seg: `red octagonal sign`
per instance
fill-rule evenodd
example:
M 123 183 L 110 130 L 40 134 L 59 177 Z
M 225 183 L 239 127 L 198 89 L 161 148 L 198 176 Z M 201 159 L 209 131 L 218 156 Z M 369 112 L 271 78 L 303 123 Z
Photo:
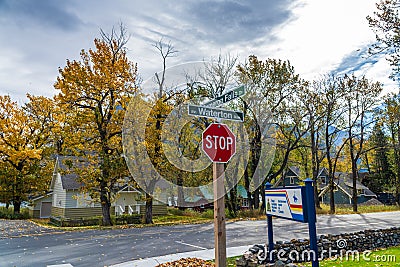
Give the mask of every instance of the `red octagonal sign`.
M 213 123 L 203 132 L 202 137 L 202 149 L 213 162 L 225 163 L 229 161 L 236 152 L 236 138 L 227 125 L 218 123 Z

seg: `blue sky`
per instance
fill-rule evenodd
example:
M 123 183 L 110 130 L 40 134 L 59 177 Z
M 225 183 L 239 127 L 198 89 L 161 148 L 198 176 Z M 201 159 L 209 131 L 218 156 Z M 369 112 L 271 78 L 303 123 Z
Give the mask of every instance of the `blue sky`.
M 217 57 L 219 53 L 237 56 L 242 63 L 251 53 L 257 55 L 260 59 L 273 58 L 288 59 L 303 78 L 311 80 L 329 72 L 353 72 L 385 84 L 385 92 L 397 90 L 395 84 L 388 79 L 390 69 L 383 58 L 366 58 L 367 47 L 374 41 L 374 35 L 368 26 L 366 16 L 374 13 L 376 0 L 262 0 L 248 1 L 244 0 L 218 1 L 187 0 L 181 1 L 148 0 L 144 1 L 134 0 L 116 1 L 72 0 L 61 1 L 45 0 L 0 0 L 0 90 L 0 94 L 10 94 L 12 98 L 21 102 L 25 100 L 25 93 L 52 96 L 57 92 L 52 88 L 58 74 L 58 68 L 65 66 L 66 59 L 79 59 L 79 50 L 93 48 L 93 38 L 99 37 L 99 28 L 107 32 L 121 22 L 125 24 L 131 36 L 128 46 L 130 60 L 138 64 L 140 74 L 145 79 L 162 68 L 160 57 L 152 45 L 161 38 L 172 43 L 179 52 L 176 57 L 170 59 L 169 66 L 190 61 L 195 61 Z

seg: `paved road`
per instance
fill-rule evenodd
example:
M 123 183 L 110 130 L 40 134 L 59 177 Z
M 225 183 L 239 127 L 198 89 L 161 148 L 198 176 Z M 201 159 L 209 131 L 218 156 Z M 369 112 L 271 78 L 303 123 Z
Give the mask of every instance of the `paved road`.
M 138 259 L 175 253 L 213 248 L 213 224 L 185 225 L 111 230 L 92 230 L 81 232 L 64 232 L 49 230 L 35 226 L 25 225 L 19 227 L 15 225 L 9 225 L 10 221 L 0 221 L 0 267 L 42 267 L 47 265 L 69 263 L 75 267 L 98 266 L 105 266 Z M 365 229 L 374 229 L 396 227 L 400 227 L 400 212 L 388 212 L 357 215 L 328 215 L 318 216 L 317 229 L 318 234 L 334 234 L 359 231 Z M 257 243 L 266 243 L 266 221 L 240 221 L 227 223 L 227 247 L 250 245 Z M 274 219 L 274 240 L 289 240 L 293 238 L 308 238 L 307 224 L 280 219 Z

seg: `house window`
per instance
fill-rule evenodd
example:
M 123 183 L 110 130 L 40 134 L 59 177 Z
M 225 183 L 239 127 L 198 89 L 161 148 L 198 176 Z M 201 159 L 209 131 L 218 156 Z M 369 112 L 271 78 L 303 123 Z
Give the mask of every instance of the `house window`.
M 243 198 L 242 201 L 242 207 L 249 207 L 249 202 L 247 198 Z
M 290 181 L 290 184 L 294 184 L 295 182 L 294 181 L 294 177 L 289 177 Z
M 321 176 L 320 178 L 321 184 L 326 184 L 327 183 L 326 178 L 326 176 Z

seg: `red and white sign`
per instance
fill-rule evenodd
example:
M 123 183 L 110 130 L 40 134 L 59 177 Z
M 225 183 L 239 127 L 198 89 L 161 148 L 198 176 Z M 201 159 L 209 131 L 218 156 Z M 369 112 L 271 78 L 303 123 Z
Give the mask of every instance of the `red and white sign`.
M 203 132 L 202 137 L 202 149 L 213 162 L 226 163 L 232 158 L 236 151 L 236 138 L 227 125 L 218 123 L 213 123 Z

